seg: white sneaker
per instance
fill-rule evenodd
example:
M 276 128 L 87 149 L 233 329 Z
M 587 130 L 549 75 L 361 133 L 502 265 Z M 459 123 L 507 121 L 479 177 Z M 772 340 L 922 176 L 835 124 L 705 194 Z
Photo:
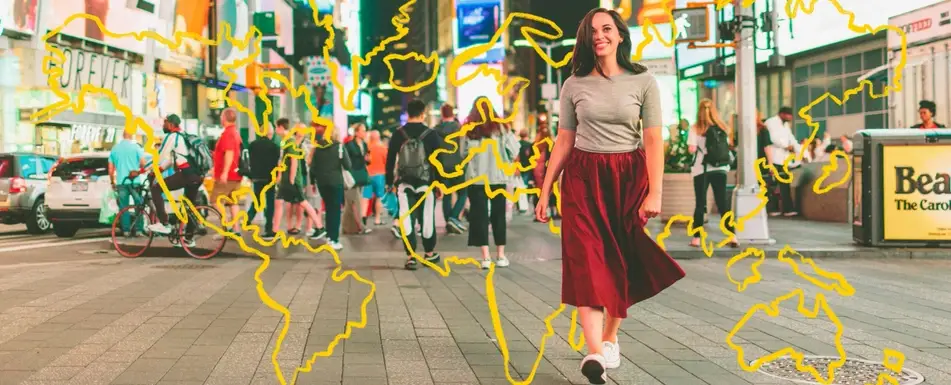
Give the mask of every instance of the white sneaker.
M 488 259 L 485 259 L 481 261 L 481 268 L 487 270 L 491 267 L 492 262 Z
M 344 248 L 342 244 L 338 241 L 330 241 L 329 244 L 333 249 L 338 251 L 343 249 Z
M 166 224 L 158 223 L 154 223 L 150 225 L 149 224 L 148 228 L 151 232 L 156 233 L 162 235 L 166 235 L 170 234 L 172 230 L 170 226 Z
M 608 369 L 615 369 L 619 367 L 621 363 L 621 360 L 619 343 L 616 343 L 608 341 L 603 341 L 603 352 L 605 360 L 605 367 Z
M 506 258 L 501 258 L 496 260 L 496 267 L 508 267 L 510 263 L 508 259 Z
M 589 354 L 582 360 L 581 369 L 582 374 L 588 379 L 590 384 L 606 384 L 605 359 L 602 355 L 596 354 Z

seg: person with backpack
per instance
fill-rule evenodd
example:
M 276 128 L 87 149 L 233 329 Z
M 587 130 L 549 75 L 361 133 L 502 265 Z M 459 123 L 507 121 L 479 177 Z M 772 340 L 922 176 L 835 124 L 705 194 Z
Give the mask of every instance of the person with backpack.
M 429 161 L 429 157 L 440 147 L 443 140 L 440 135 L 424 124 L 427 106 L 425 102 L 417 99 L 410 102 L 407 107 L 407 122 L 394 133 L 389 145 L 386 167 L 386 182 L 396 193 L 399 203 L 399 215 L 404 215 L 422 199 L 423 203 L 415 209 L 414 214 L 404 219 L 400 224 L 402 232 L 409 241 L 405 248 L 408 259 L 404 267 L 408 270 L 416 270 L 418 264 L 413 255 L 416 244 L 415 226 L 419 223 L 426 260 L 435 264 L 440 261 L 440 255 L 434 252 L 437 240 L 435 215 L 438 190 L 433 190 L 433 193 L 424 195 L 432 182 L 441 179 L 438 172 Z
M 163 131 L 165 135 L 159 149 L 159 168 L 163 171 L 170 169 L 174 170 L 173 174 L 164 179 L 166 186 L 170 192 L 183 189 L 185 197 L 191 202 L 195 202 L 202 184 L 204 175 L 208 172 L 212 162 L 207 146 L 204 141 L 194 136 L 184 134 L 180 126 L 181 120 L 176 114 L 170 114 L 163 123 Z M 164 193 L 158 182 L 151 185 L 151 193 L 157 222 L 152 224 L 147 228 L 152 232 L 162 235 L 170 234 L 172 230 L 169 224 L 169 219 L 165 204 Z M 187 246 L 194 247 L 194 239 L 185 239 Z M 190 221 L 186 226 L 195 226 Z M 144 173 L 144 169 L 139 172 Z
M 490 269 L 492 262 L 488 246 L 490 223 L 497 251 L 496 267 L 509 267 L 509 261 L 505 255 L 505 250 L 507 231 L 506 215 L 507 201 L 504 192 L 511 177 L 505 174 L 497 160 L 496 152 L 501 155 L 503 163 L 514 163 L 520 146 L 512 130 L 496 122 L 484 121 L 479 111 L 480 107 L 484 111 L 487 121 L 492 104 L 487 97 L 479 97 L 474 104 L 465 124 L 478 123 L 463 139 L 460 150 L 465 158 L 471 150 L 483 147 L 485 142 L 491 141 L 485 151 L 477 152 L 470 161 L 465 179 L 477 179 L 474 183 L 468 187 L 470 203 L 470 229 L 467 245 L 480 248 L 482 257 L 481 268 Z M 489 191 L 501 192 L 490 198 Z
M 724 123 L 710 99 L 702 99 L 699 105 L 697 118 L 693 127 L 688 133 L 687 143 L 689 153 L 695 154 L 695 159 L 690 171 L 693 178 L 696 203 L 693 218 L 693 228 L 702 228 L 707 210 L 707 192 L 709 187 L 713 189 L 714 198 L 718 211 L 722 215 L 731 210 L 730 198 L 727 194 L 727 177 L 732 160 L 733 135 L 732 128 Z M 699 248 L 701 239 L 699 233 L 693 236 L 690 246 Z M 729 242 L 732 247 L 739 247 L 734 235 Z M 734 227 L 727 222 L 727 230 L 735 232 Z

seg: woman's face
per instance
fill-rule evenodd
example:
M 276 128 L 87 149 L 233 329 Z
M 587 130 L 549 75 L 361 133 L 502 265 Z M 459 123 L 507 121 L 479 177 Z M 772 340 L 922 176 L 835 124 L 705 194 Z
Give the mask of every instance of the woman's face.
M 361 140 L 365 140 L 366 138 L 366 128 L 365 128 L 362 124 L 358 125 L 354 128 L 354 136 L 359 139 Z
M 592 19 L 592 46 L 597 57 L 609 57 L 615 55 L 619 44 L 621 42 L 621 38 L 613 19 L 608 13 L 601 12 L 594 15 Z

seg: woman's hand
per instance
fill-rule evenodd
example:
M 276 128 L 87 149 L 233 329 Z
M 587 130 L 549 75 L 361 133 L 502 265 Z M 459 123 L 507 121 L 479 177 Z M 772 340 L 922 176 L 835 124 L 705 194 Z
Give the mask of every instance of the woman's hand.
M 641 207 L 639 211 L 640 216 L 645 222 L 649 219 L 656 217 L 660 214 L 661 208 L 662 198 L 660 194 L 656 193 L 649 193 L 646 198 Z
M 541 222 L 548 222 L 549 194 L 544 194 L 540 194 L 535 210 L 536 219 Z

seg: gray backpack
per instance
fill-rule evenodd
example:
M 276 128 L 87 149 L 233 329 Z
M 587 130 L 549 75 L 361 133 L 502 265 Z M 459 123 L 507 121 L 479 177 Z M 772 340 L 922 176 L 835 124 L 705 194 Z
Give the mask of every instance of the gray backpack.
M 429 184 L 432 179 L 432 167 L 429 161 L 427 152 L 425 148 L 424 139 L 432 132 L 428 128 L 422 132 L 418 138 L 412 138 L 401 127 L 398 131 L 404 136 L 405 140 L 400 149 L 397 155 L 397 177 L 400 182 L 415 185 L 422 185 Z

